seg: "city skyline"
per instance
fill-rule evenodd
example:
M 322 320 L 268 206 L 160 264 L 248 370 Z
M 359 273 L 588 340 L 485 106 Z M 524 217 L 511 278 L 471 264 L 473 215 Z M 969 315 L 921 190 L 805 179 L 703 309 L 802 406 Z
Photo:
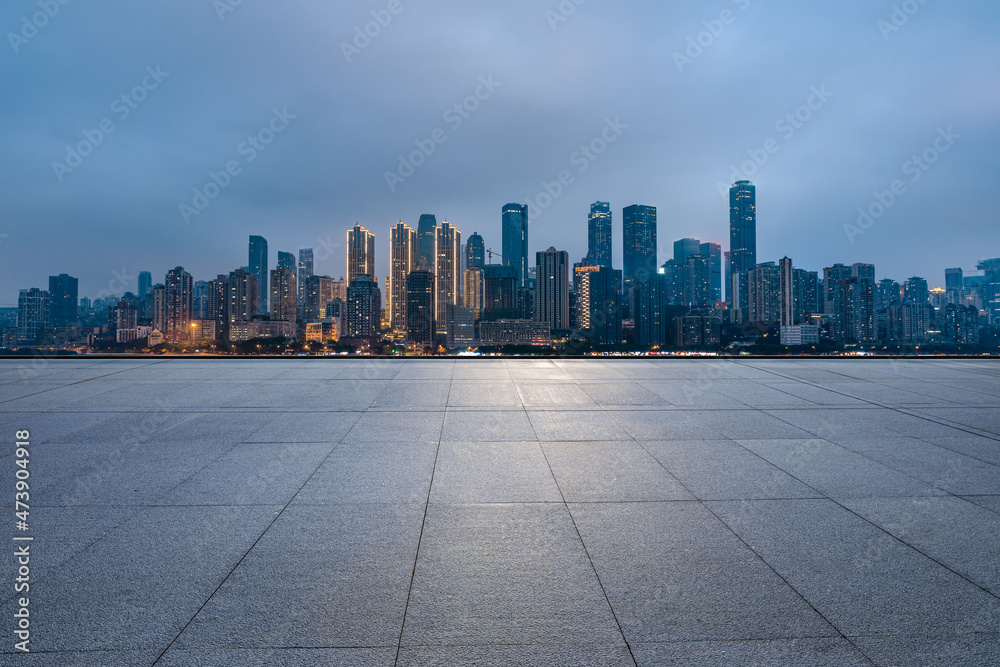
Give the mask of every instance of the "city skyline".
M 315 248 L 315 272 L 339 275 L 344 231 L 355 223 L 377 230 L 431 210 L 468 234 L 479 230 L 494 251 L 502 245 L 494 230 L 495 210 L 507 200 L 529 204 L 531 254 L 554 244 L 576 260 L 587 254 L 587 235 L 576 233 L 593 201 L 610 201 L 618 211 L 636 201 L 657 207 L 663 244 L 685 237 L 726 244 L 727 203 L 718 186 L 747 178 L 760 187 L 760 257 L 775 260 L 786 254 L 814 269 L 848 259 L 876 264 L 882 277 L 922 275 L 940 285 L 944 266 L 972 267 L 1000 244 L 992 203 L 992 158 L 1000 144 L 996 30 L 999 9 L 987 2 L 964 2 L 960 12 L 931 2 L 895 19 L 891 3 L 842 2 L 835 10 L 801 6 L 792 17 L 780 7 L 742 1 L 708 7 L 698 3 L 581 4 L 567 17 L 558 7 L 517 1 L 490 8 L 447 2 L 429 8 L 406 5 L 363 49 L 352 43 L 384 5 L 315 7 L 293 1 L 277 7 L 240 7 L 220 15 L 211 7 L 135 7 L 111 0 L 100 12 L 67 6 L 26 42 L 9 40 L 3 57 L 13 95 L 4 109 L 13 142 L 4 168 L 0 304 L 13 305 L 19 285 L 44 286 L 49 271 L 78 276 L 81 294 L 96 294 L 121 274 L 166 270 L 180 262 L 195 276 L 211 276 L 216 262 L 242 267 L 241 250 L 226 240 L 257 232 L 277 248 Z M 144 37 L 148 27 L 194 31 L 186 47 Z M 13 4 L 0 10 L 0 25 L 19 36 L 27 9 Z M 86 49 L 92 34 L 101 36 L 104 50 Z M 382 252 L 375 273 L 386 276 L 389 262 Z M 596 41 L 604 45 L 599 55 L 582 46 Z M 390 190 L 387 172 L 405 180 Z M 621 266 L 621 245 L 614 244 L 614 264 Z

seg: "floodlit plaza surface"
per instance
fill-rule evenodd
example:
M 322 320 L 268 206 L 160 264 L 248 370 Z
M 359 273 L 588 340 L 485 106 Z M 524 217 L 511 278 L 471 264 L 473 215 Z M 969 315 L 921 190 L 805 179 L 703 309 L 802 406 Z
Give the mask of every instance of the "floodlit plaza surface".
M 1000 658 L 1000 363 L 990 361 L 777 360 L 118 360 L 0 361 L 0 416 L 4 443 L 0 498 L 5 524 L 1 663 L 5 665 L 887 665 L 997 665 Z M 15 651 L 15 623 L 18 536 L 30 536 L 30 655 Z M 30 513 L 27 532 L 15 528 L 15 431 L 29 429 Z

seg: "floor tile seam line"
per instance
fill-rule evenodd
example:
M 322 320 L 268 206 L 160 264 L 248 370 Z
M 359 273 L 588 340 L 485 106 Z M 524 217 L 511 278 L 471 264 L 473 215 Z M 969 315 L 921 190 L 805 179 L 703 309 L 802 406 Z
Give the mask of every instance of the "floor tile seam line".
M 415 581 L 417 567 L 432 496 L 434 481 L 442 444 L 447 413 L 447 406 L 450 401 L 451 392 L 454 383 L 455 365 L 453 365 L 444 412 L 441 421 L 441 425 L 425 501 L 424 508 L 413 561 L 406 599 L 400 624 L 399 638 L 396 644 L 396 652 L 393 665 L 398 665 L 402 649 L 406 622 Z
M 921 414 L 914 409 L 910 408 L 901 409 L 904 414 L 936 423 L 940 425 L 949 427 L 957 431 L 995 441 L 1000 443 L 1000 435 L 996 434 L 970 426 L 939 417 L 932 418 L 929 416 Z M 992 410 L 999 409 L 989 406 L 976 406 L 977 409 Z M 919 439 L 924 440 L 922 436 L 914 436 Z
M 577 523 L 556 475 L 542 443 L 538 438 L 537 432 L 528 412 L 523 403 L 523 397 L 518 389 L 518 397 L 522 405 L 522 409 L 535 437 L 535 441 L 546 465 L 562 501 L 563 506 L 567 512 L 585 555 L 591 567 L 601 592 L 617 626 L 623 642 L 628 650 L 634 665 L 638 667 L 638 662 L 631 645 L 625 635 L 624 629 L 612 604 L 606 590 L 580 531 Z M 510 375 L 508 365 L 505 361 L 504 365 Z
M 827 387 L 821 385 L 814 381 L 796 377 L 785 375 L 769 368 L 764 368 L 754 365 L 755 362 L 746 362 L 730 358 L 729 362 L 749 366 L 756 370 L 768 373 L 777 377 L 836 394 L 848 398 L 865 403 L 874 407 L 885 409 L 895 410 L 895 408 L 881 404 L 866 398 L 858 397 Z M 873 384 L 878 384 L 873 380 L 859 380 L 856 378 L 848 378 L 856 381 L 860 381 Z
M 944 426 L 973 435 L 981 435 L 965 429 L 969 427 L 956 427 L 955 425 L 934 419 L 920 413 L 914 414 L 914 409 L 892 406 L 881 404 L 869 399 L 851 396 L 840 391 L 820 385 L 812 381 L 808 381 L 803 379 L 790 377 L 769 369 L 765 369 L 753 366 L 755 368 L 771 374 L 809 386 L 834 393 L 855 400 L 861 401 L 875 407 L 892 411 L 896 413 L 918 418 L 939 425 Z M 888 386 L 881 384 L 875 380 L 866 380 L 864 381 L 881 386 Z M 1000 437 L 994 435 L 990 439 L 1000 441 Z M 736 363 L 743 364 L 744 362 L 733 360 Z M 955 407 L 962 407 L 959 403 Z M 906 434 L 900 434 L 906 437 Z
M 12 399 L 0 401 L 0 405 L 19 400 L 36 396 L 53 391 L 89 382 L 95 380 L 104 378 L 134 370 L 130 368 L 110 373 L 104 375 L 77 381 L 55 387 Z M 145 364 L 140 367 L 147 367 L 165 363 L 168 361 L 166 359 Z
M 807 605 L 820 618 L 845 641 L 849 643 L 855 650 L 874 666 L 878 664 L 866 653 L 839 627 L 816 607 L 808 598 L 759 553 L 755 550 L 727 523 L 710 507 L 703 503 L 704 507 L 751 553 L 762 563 Z
M 292 496 L 277 513 L 247 549 L 194 613 L 162 651 L 150 667 L 155 666 L 171 648 L 214 597 L 257 545 L 291 505 L 302 490 L 306 486 L 342 443 L 344 438 L 341 438 Z
M 848 446 L 831 440 L 802 426 L 797 426 L 774 414 L 768 413 L 773 417 L 789 425 L 804 431 L 816 439 L 843 450 L 847 452 L 855 454 L 876 464 L 892 470 L 921 484 L 928 485 L 949 495 L 955 495 L 950 492 L 909 472 L 879 460 L 865 452 L 855 450 Z M 740 441 L 734 441 L 740 446 L 783 471 L 809 487 L 816 489 L 811 485 L 807 484 L 789 471 L 759 455 L 743 445 Z M 900 434 L 900 438 L 913 437 Z M 754 438 L 746 438 L 745 440 L 754 440 Z
M 148 508 L 144 507 L 137 507 L 137 511 L 126 516 L 120 521 L 105 531 L 99 536 L 70 555 L 59 563 L 50 567 L 45 574 L 32 581 L 33 584 L 39 584 L 54 575 L 56 572 L 70 563 L 85 552 L 104 539 L 113 531 L 117 530 L 140 514 L 141 514 Z M 19 596 L 15 593 L 12 597 L 3 599 L 3 604 L 7 604 Z
M 819 489 L 803 480 L 791 472 L 773 463 L 737 442 L 736 444 L 750 453 L 773 466 L 781 470 L 800 483 L 822 495 L 828 500 L 852 515 L 853 515 L 877 529 L 879 531 L 887 535 L 893 540 L 916 552 L 948 571 L 958 576 L 974 586 L 982 590 L 1000 601 L 1000 596 L 973 581 L 964 575 L 931 556 L 915 546 L 907 542 L 848 507 L 841 501 L 827 494 L 823 494 Z M 946 492 L 950 496 L 958 498 L 963 501 L 959 496 Z M 923 498 L 945 497 L 943 496 L 923 496 Z M 968 501 L 964 501 L 970 504 L 975 504 Z M 714 514 L 716 513 L 707 507 Z
M 851 514 L 862 520 L 888 536 L 893 540 L 914 551 L 949 572 L 955 575 L 999 601 L 1000 599 L 1000 594 L 993 592 L 952 567 L 935 558 L 913 544 L 909 543 L 855 511 L 845 505 L 834 498 L 830 498 L 831 501 Z
M 845 640 L 850 642 L 845 633 L 828 618 L 809 600 L 765 559 L 755 550 L 727 523 L 704 501 L 698 499 L 698 503 L 707 511 L 727 530 L 758 560 L 787 586 L 826 623 Z M 679 484 L 690 494 L 697 499 L 699 497 L 679 479 L 656 457 L 643 446 L 641 442 L 635 441 L 650 456 Z M 818 493 L 822 493 L 810 485 L 804 484 Z M 875 664 L 866 654 L 866 659 Z
M 550 461 L 540 441 L 538 445 L 543 457 L 562 500 L 562 504 L 567 513 L 585 555 L 610 612 L 620 633 L 622 640 L 628 650 L 634 665 L 638 666 L 638 661 L 633 651 L 632 646 L 625 634 L 624 628 L 612 603 L 581 532 L 560 484 L 556 477 Z

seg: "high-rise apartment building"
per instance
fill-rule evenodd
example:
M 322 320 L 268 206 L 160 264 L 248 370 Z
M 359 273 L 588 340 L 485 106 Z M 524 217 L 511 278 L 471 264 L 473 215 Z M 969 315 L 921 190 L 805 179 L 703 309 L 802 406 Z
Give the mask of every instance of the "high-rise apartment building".
M 748 305 L 746 323 L 775 323 L 780 322 L 781 314 L 781 292 L 779 267 L 773 262 L 759 264 L 747 273 L 747 297 Z
M 445 334 L 447 326 L 447 305 L 458 305 L 461 292 L 461 232 L 445 220 L 435 231 L 435 286 L 436 290 L 435 309 L 435 318 L 438 334 Z
M 359 276 L 366 276 L 374 282 L 376 281 L 375 264 L 375 235 L 360 225 L 355 225 L 355 227 L 347 232 L 347 246 L 348 288 Z
M 302 309 L 305 321 L 312 322 L 330 317 L 326 312 L 328 304 L 335 299 L 334 288 L 335 281 L 327 276 L 314 276 L 308 278 L 304 292 L 305 296 L 305 302 Z
M 242 269 L 237 269 L 229 274 L 226 287 L 227 335 L 230 340 L 244 340 L 248 337 L 247 332 L 248 326 L 259 313 L 257 309 L 259 302 L 259 287 L 256 276 L 252 273 Z
M 574 266 L 575 321 L 574 328 L 585 332 L 590 329 L 590 278 L 592 273 L 598 271 L 603 267 L 592 266 L 585 262 Z
M 297 316 L 297 287 L 296 270 L 279 264 L 279 268 L 270 272 L 271 295 L 270 299 L 271 309 L 271 321 L 282 321 L 295 323 Z
M 503 265 L 513 268 L 518 289 L 525 286 L 528 273 L 528 206 L 511 203 L 502 208 L 502 243 Z
M 535 320 L 549 323 L 551 331 L 570 330 L 569 289 L 569 257 L 567 251 L 557 251 L 553 246 L 547 250 L 536 254 Z
M 346 326 L 345 337 L 354 343 L 368 347 L 374 347 L 381 335 L 381 291 L 376 280 L 364 274 L 357 274 L 351 282 L 348 288 Z
M 18 341 L 22 343 L 32 343 L 37 342 L 43 333 L 50 315 L 49 292 L 36 288 L 19 290 L 18 309 L 16 324 Z
M 305 291 L 307 287 L 309 279 L 314 276 L 314 254 L 312 248 L 304 248 L 298 250 L 297 278 L 298 300 L 301 305 L 305 303 L 306 299 Z
M 407 275 L 418 267 L 420 259 L 419 237 L 416 231 L 401 221 L 391 228 L 390 237 L 390 271 L 386 287 L 388 325 L 395 334 L 406 333 L 407 299 Z
M 177 343 L 190 339 L 190 327 L 193 311 L 193 283 L 192 276 L 181 267 L 176 267 L 166 273 L 165 284 L 166 331 L 163 331 L 166 342 Z
M 463 306 L 470 308 L 474 311 L 474 315 L 477 320 L 481 317 L 483 306 L 484 270 L 480 267 L 475 266 L 466 269 L 463 275 L 463 295 L 462 300 Z

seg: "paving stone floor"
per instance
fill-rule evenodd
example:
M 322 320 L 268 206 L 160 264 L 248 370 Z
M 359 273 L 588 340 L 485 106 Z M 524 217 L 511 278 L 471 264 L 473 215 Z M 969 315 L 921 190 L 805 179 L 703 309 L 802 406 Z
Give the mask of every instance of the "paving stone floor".
M 0 507 L 5 518 L 0 663 L 7 665 L 817 665 L 936 665 L 980 667 L 1000 664 L 1000 363 L 989 361 L 777 360 L 240 360 L 0 361 Z M 14 536 L 31 536 L 31 654 L 14 651 Z M 15 432 L 30 429 L 30 529 L 14 528 Z

